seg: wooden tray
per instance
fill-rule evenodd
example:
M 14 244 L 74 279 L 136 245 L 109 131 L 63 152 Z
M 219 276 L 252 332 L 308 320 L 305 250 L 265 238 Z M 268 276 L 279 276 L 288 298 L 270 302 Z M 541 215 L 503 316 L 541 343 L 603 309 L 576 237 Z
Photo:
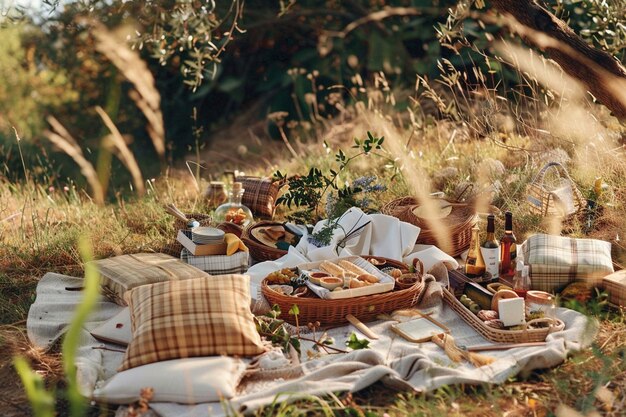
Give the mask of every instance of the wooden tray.
M 488 340 L 498 343 L 511 343 L 540 342 L 544 341 L 549 333 L 563 330 L 565 326 L 561 320 L 556 319 L 556 325 L 539 329 L 527 328 L 523 330 L 503 330 L 492 328 L 484 324 L 484 322 L 468 309 L 448 290 L 444 288 L 443 293 L 444 301 L 468 324 Z

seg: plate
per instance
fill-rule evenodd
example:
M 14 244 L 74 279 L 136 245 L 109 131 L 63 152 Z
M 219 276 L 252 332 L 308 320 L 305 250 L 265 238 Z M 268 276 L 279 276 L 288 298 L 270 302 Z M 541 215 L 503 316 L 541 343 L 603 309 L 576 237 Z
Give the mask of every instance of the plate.
M 213 227 L 196 227 L 191 230 L 192 235 L 192 239 L 195 243 L 202 244 L 220 243 L 223 242 L 225 233 L 224 231 Z
M 266 234 L 265 230 L 276 226 L 263 226 L 254 228 L 250 232 L 251 236 L 258 242 L 269 247 L 276 248 L 276 244 L 281 241 L 290 244 L 294 241 L 295 235 L 285 229 L 285 236 L 280 239 L 276 240 Z

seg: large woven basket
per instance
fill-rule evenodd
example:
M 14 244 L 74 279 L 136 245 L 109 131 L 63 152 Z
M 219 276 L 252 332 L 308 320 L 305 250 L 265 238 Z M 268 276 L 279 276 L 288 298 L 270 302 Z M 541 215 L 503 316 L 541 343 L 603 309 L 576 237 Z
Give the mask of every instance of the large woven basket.
M 526 191 L 527 197 L 527 206 L 531 213 L 546 217 L 555 217 L 562 218 L 571 216 L 579 212 L 586 207 L 586 201 L 572 179 L 564 166 L 556 162 L 549 162 L 541 169 L 533 180 L 528 186 Z M 546 174 L 551 171 L 558 175 L 558 180 L 556 184 L 549 184 L 546 180 Z
M 454 257 L 458 256 L 470 247 L 471 235 L 471 230 L 477 220 L 475 210 L 470 204 L 464 203 L 459 203 L 445 199 L 452 207 L 450 214 L 446 217 L 435 221 L 418 217 L 414 213 L 414 209 L 420 206 L 418 199 L 409 196 L 396 199 L 388 203 L 382 207 L 381 212 L 417 226 L 421 229 L 418 237 L 416 243 L 434 245 L 438 246 L 447 253 Z M 442 223 L 447 227 L 447 234 L 450 238 L 451 246 L 447 248 L 441 247 L 441 245 L 437 240 L 435 228 L 440 227 Z
M 548 334 L 558 331 L 563 330 L 565 324 L 560 320 L 556 318 L 556 324 L 549 327 L 536 329 L 534 328 L 526 328 L 523 330 L 501 330 L 490 327 L 484 324 L 484 322 L 468 309 L 448 290 L 443 290 L 444 301 L 468 324 L 488 340 L 498 343 L 514 343 L 537 342 L 545 341 Z
M 276 226 L 282 225 L 282 223 L 269 221 L 261 221 L 250 225 L 244 229 L 241 238 L 244 244 L 248 247 L 252 258 L 258 261 L 263 261 L 276 260 L 288 253 L 287 251 L 265 245 L 253 237 L 252 230 L 259 227 Z
M 264 279 L 261 290 L 270 305 L 278 305 L 282 313 L 280 318 L 291 324 L 296 324 L 295 316 L 287 314 L 294 305 L 299 307 L 298 324 L 305 325 L 310 322 L 319 321 L 323 327 L 327 327 L 348 322 L 346 316 L 350 314 L 365 322 L 374 320 L 379 314 L 388 313 L 401 309 L 410 308 L 419 302 L 424 292 L 424 284 L 422 279 L 408 289 L 394 290 L 386 293 L 369 295 L 365 296 L 332 300 L 319 298 L 312 294 L 306 297 L 297 297 L 287 296 L 271 289 Z M 388 260 L 388 266 L 399 267 L 404 264 Z M 380 260 L 386 258 L 376 258 Z

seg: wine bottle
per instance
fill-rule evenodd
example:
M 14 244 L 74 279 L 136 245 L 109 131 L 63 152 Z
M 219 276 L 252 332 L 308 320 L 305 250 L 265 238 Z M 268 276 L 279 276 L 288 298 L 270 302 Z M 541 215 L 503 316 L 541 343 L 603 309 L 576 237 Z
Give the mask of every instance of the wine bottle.
M 500 246 L 498 242 L 495 238 L 495 216 L 491 214 L 488 215 L 487 232 L 487 236 L 485 241 L 481 246 L 480 250 L 482 254 L 485 264 L 487 278 L 499 278 L 500 250 Z
M 515 268 L 517 255 L 516 244 L 516 239 L 512 229 L 512 213 L 508 210 L 505 214 L 505 232 L 500 241 L 500 276 L 503 278 L 509 279 L 513 277 L 515 273 Z
M 465 273 L 468 277 L 473 278 L 477 278 L 482 276 L 485 272 L 485 265 L 483 257 L 480 248 L 479 228 L 477 225 L 472 228 L 472 234 L 469 251 L 466 258 L 465 267 Z

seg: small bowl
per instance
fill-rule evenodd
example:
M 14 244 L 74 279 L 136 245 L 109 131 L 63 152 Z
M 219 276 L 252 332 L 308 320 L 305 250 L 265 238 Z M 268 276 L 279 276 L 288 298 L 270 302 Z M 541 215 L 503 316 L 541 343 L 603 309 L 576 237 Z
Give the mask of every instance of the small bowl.
M 329 276 L 320 279 L 320 285 L 325 288 L 331 291 L 338 287 L 343 286 L 343 279 L 336 277 Z
M 309 274 L 309 281 L 317 285 L 320 285 L 320 280 L 323 278 L 328 277 L 331 275 L 330 274 L 323 272 L 313 272 Z
M 395 279 L 395 290 L 402 290 L 407 289 L 412 287 L 421 280 L 421 275 L 414 273 L 410 273 L 404 274 Z

